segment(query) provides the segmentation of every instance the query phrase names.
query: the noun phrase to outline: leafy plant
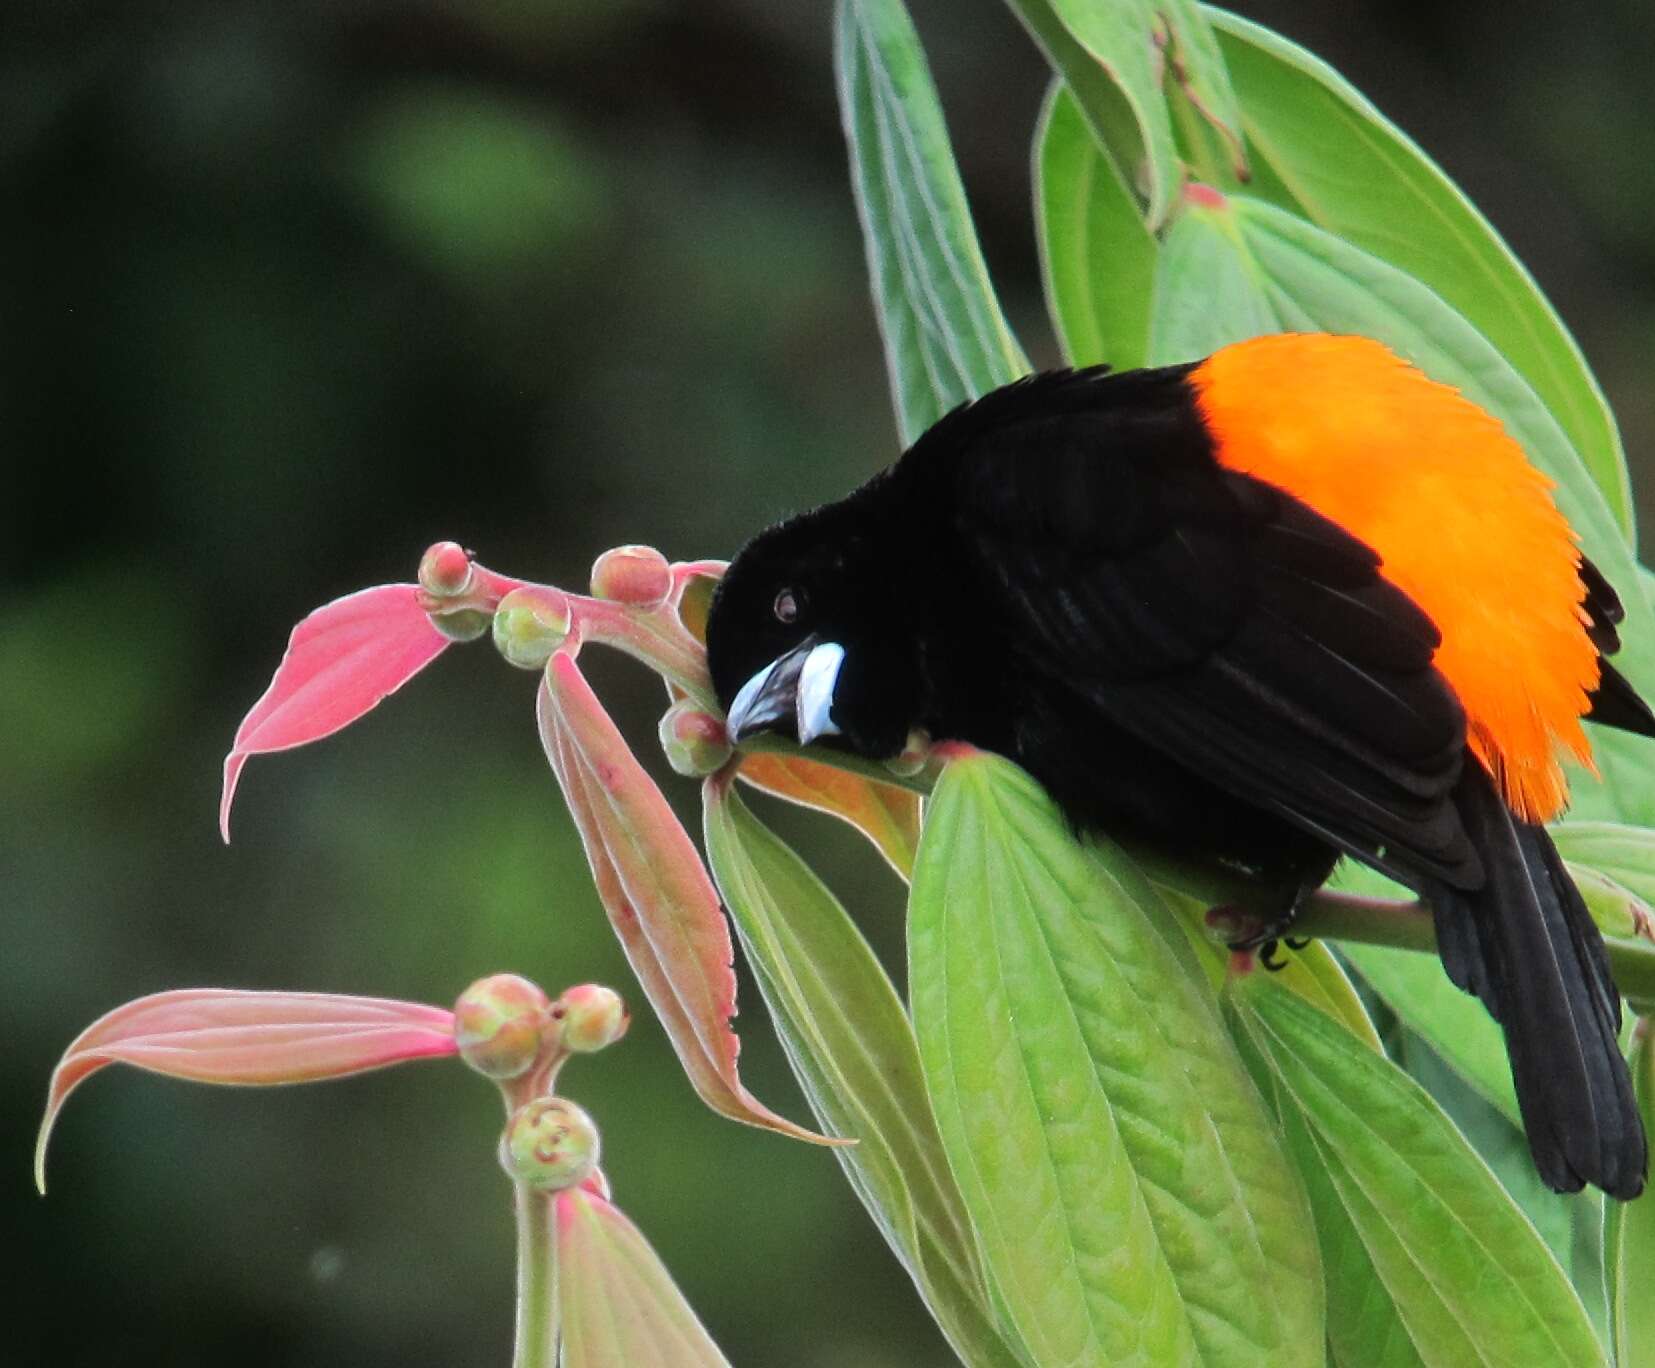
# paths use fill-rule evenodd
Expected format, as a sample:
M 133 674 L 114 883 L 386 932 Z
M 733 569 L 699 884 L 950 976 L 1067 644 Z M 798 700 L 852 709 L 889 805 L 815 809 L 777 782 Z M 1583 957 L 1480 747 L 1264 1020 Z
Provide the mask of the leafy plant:
M 1429 960 L 1430 914 L 1366 871 L 1312 900 L 1302 929 L 1324 937 L 1270 975 L 1220 948 L 1239 928 L 1208 923 L 1225 890 L 1143 852 L 1072 836 L 1043 792 L 1007 760 L 946 744 L 882 767 L 765 740 L 732 754 L 707 681 L 699 634 L 719 566 L 626 546 L 598 559 L 590 596 L 509 579 L 447 542 L 427 551 L 416 583 L 363 590 L 307 617 L 225 761 L 222 827 L 249 757 L 313 742 L 365 714 L 453 643 L 489 634 L 506 660 L 539 673 L 537 727 L 617 935 L 696 1092 L 721 1115 L 826 1145 L 966 1364 L 1635 1364 L 1655 1359 L 1638 1293 L 1655 1241 L 1644 1207 L 1543 1191 L 1527 1162 L 1498 1027 Z M 1190 359 L 1262 331 L 1314 329 L 1376 336 L 1497 414 L 1549 476 L 1590 557 L 1629 595 L 1622 669 L 1655 688 L 1655 618 L 1635 556 L 1629 483 L 1614 423 L 1577 347 L 1521 265 L 1448 178 L 1331 69 L 1276 34 L 1190 0 L 1011 0 L 1057 73 L 1035 135 L 1035 212 L 1051 317 L 1069 361 L 1127 366 Z M 839 91 L 900 438 L 909 440 L 951 407 L 1028 369 L 994 293 L 918 37 L 900 0 L 841 0 L 836 13 Z M 518 1185 L 522 1258 L 520 1362 L 550 1362 L 549 1267 L 556 1251 L 564 1364 L 721 1362 L 638 1235 L 578 1165 L 539 1187 L 507 1163 Z M 1555 832 L 1600 924 L 1635 1015 L 1633 1058 L 1644 1116 L 1654 1123 L 1646 1011 L 1655 1010 L 1655 953 L 1646 898 L 1655 885 L 1655 798 L 1630 739 L 1597 734 L 1602 777 L 1576 776 L 1578 820 Z M 450 1051 L 452 1029 L 435 1010 L 389 1005 L 390 1036 L 359 1026 L 343 998 L 280 1071 L 213 1062 L 246 997 L 209 994 L 206 1034 L 170 1038 L 178 997 L 118 1009 L 72 1047 L 54 1084 L 51 1115 L 86 1071 L 115 1059 L 216 1081 L 269 1082 Z M 741 784 L 846 820 L 910 880 L 908 1002 L 820 878 L 746 804 Z M 661 675 L 670 697 L 660 736 L 673 770 L 702 780 L 706 863 L 586 681 L 578 657 L 588 641 L 625 650 Z M 737 1068 L 732 924 L 820 1130 L 777 1115 L 746 1089 Z M 552 1081 L 543 1034 L 510 1104 L 544 1108 Z M 279 998 L 260 1028 L 290 1025 L 296 999 Z

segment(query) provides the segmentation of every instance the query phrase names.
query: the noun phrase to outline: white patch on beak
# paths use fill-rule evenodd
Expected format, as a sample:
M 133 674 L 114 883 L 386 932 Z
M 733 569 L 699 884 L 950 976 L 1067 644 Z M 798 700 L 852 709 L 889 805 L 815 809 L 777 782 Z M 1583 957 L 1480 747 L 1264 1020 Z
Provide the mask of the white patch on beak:
M 799 743 L 806 746 L 822 735 L 838 735 L 840 730 L 830 716 L 837 679 L 845 654 L 843 646 L 833 642 L 824 642 L 811 650 L 800 672 L 796 693 L 796 724 Z
M 726 724 L 728 734 L 732 740 L 739 739 L 755 708 L 755 704 L 780 661 L 773 661 L 750 678 L 739 690 L 728 712 Z

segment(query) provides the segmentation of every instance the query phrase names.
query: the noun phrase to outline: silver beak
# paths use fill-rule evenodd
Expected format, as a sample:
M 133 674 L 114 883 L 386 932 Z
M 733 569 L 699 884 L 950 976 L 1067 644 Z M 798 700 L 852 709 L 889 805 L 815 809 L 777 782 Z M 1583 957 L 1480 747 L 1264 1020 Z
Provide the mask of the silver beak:
M 792 720 L 795 737 L 805 746 L 822 735 L 836 735 L 840 730 L 831 717 L 834 690 L 845 649 L 836 642 L 822 642 L 813 635 L 751 677 L 738 692 L 727 715 L 726 729 L 733 742 L 757 732 L 778 729 L 778 725 Z

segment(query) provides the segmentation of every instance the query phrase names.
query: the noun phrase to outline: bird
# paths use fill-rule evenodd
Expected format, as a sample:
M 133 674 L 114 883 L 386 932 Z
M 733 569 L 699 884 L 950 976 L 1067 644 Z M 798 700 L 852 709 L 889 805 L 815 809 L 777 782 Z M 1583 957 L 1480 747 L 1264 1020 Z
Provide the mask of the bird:
M 1006 755 L 1041 784 L 1076 833 L 1125 840 L 1227 871 L 1246 888 L 1273 941 L 1345 856 L 1411 887 L 1431 908 L 1440 958 L 1452 982 L 1479 998 L 1502 1028 L 1524 1127 L 1539 1176 L 1558 1192 L 1592 1185 L 1627 1200 L 1645 1184 L 1647 1142 L 1618 1040 L 1620 1001 L 1600 935 L 1545 828 L 1569 803 L 1562 757 L 1592 765 L 1583 720 L 1655 737 L 1655 715 L 1611 662 L 1624 609 L 1555 504 L 1551 483 L 1493 415 L 1371 338 L 1287 332 L 1233 343 L 1194 363 L 1116 371 L 1100 366 L 1035 373 L 943 415 L 888 467 L 846 496 L 763 530 L 738 552 L 716 589 L 705 628 L 709 672 L 733 742 L 766 731 L 880 760 L 899 755 L 917 733 Z

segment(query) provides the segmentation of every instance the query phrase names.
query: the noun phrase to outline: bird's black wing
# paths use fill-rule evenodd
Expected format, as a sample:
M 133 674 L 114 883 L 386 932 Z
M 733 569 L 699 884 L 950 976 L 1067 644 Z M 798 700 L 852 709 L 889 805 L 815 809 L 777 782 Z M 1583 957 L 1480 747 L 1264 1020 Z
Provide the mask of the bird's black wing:
M 932 448 L 929 481 L 943 480 L 958 552 L 972 568 L 989 615 L 1006 624 L 1010 666 L 1066 692 L 1224 790 L 1282 815 L 1339 847 L 1415 881 L 1423 874 L 1473 888 L 1483 875 L 1450 800 L 1466 745 L 1464 712 L 1431 660 L 1440 638 L 1430 618 L 1383 576 L 1374 551 L 1284 491 L 1218 465 L 1180 370 L 1102 376 L 1085 373 L 1037 380 L 998 399 L 998 412 L 962 414 L 951 439 Z

